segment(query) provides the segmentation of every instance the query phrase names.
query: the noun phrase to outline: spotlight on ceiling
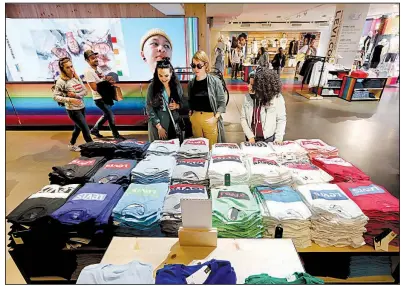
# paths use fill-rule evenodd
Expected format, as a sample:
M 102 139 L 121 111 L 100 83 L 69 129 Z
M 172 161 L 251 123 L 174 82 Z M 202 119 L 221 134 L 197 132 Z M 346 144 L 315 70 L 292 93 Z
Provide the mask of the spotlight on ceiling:
M 281 16 L 277 16 L 276 18 L 281 18 Z

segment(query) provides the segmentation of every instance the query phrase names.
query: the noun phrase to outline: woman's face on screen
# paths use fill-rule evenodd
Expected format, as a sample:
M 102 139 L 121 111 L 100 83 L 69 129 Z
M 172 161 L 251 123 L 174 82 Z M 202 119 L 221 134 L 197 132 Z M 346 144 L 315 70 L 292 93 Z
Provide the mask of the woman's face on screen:
M 160 35 L 156 35 L 149 38 L 145 43 L 141 55 L 144 60 L 148 65 L 152 72 L 155 70 L 157 61 L 161 60 L 164 58 L 172 58 L 172 47 L 170 42 L 164 37 Z

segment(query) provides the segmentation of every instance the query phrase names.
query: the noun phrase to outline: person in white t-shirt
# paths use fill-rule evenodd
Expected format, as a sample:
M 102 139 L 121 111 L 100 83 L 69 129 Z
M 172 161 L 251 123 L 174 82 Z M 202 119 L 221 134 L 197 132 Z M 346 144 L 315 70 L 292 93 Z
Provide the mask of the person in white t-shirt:
M 94 127 L 90 131 L 92 135 L 98 138 L 103 138 L 103 135 L 100 134 L 99 129 L 102 126 L 108 121 L 110 129 L 112 132 L 114 138 L 119 139 L 126 139 L 120 135 L 115 124 L 115 119 L 110 105 L 106 104 L 99 93 L 97 91 L 97 83 L 106 80 L 110 81 L 111 83 L 115 83 L 113 78 L 109 76 L 104 76 L 99 67 L 98 68 L 99 63 L 97 57 L 98 53 L 96 53 L 91 50 L 84 51 L 84 59 L 88 62 L 89 66 L 85 72 L 85 78 L 92 92 L 92 96 L 95 103 L 98 108 L 102 110 L 103 114 L 101 118 L 97 122 Z
M 243 56 L 241 49 L 242 48 L 238 45 L 232 52 L 231 58 L 232 68 L 232 74 L 231 79 L 237 79 L 237 72 L 238 72 L 242 56 Z

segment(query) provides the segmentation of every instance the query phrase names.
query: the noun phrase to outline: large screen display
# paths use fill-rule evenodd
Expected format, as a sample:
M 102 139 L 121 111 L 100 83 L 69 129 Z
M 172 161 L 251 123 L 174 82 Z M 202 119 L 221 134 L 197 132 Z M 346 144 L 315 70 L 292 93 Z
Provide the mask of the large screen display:
M 90 19 L 6 19 L 6 72 L 7 80 L 11 82 L 31 81 L 36 82 L 52 82 L 59 76 L 58 60 L 63 57 L 70 57 L 77 73 L 82 76 L 89 66 L 82 55 L 85 51 L 91 49 L 98 54 L 99 66 L 105 74 L 114 74 L 121 81 L 148 81 L 153 77 L 156 61 L 162 57 L 170 57 L 174 67 L 188 67 L 198 45 L 197 30 L 197 18 L 94 18 Z

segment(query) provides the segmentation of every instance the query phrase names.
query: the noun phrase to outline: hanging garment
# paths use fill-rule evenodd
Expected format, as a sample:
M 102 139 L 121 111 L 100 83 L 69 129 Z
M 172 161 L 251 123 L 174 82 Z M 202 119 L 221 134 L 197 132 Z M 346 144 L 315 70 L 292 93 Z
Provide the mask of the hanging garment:
M 280 42 L 280 47 L 281 47 L 285 50 L 287 45 L 288 39 L 286 38 L 281 38 L 279 42 Z
M 371 58 L 371 61 L 370 68 L 376 68 L 380 62 L 381 53 L 383 48 L 383 45 L 379 45 L 374 48 L 373 54 Z

